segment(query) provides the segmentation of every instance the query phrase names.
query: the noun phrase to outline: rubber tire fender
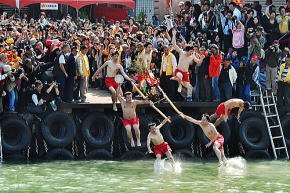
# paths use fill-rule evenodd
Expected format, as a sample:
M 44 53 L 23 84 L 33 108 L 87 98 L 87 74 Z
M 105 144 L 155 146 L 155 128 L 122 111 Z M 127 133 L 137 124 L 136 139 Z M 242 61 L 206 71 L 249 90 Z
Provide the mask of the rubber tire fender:
M 271 159 L 271 156 L 268 151 L 264 150 L 249 150 L 251 151 L 247 151 L 245 155 L 245 158 L 248 159 L 267 159 L 265 160 Z
M 86 158 L 89 160 L 112 160 L 113 158 L 113 156 L 108 150 L 104 149 L 98 149 L 91 151 L 87 154 Z
M 188 147 L 194 142 L 195 138 L 195 132 L 194 125 L 191 123 L 183 119 L 178 115 L 173 115 L 171 118 L 171 123 L 168 123 L 164 125 L 161 131 L 163 134 L 165 141 L 167 141 L 170 146 L 174 148 L 184 148 Z
M 264 120 L 264 118 L 261 112 L 250 109 L 251 110 L 246 110 L 242 111 L 241 115 L 240 116 L 240 122 L 241 122 L 248 118 L 254 117 L 261 118 L 259 119 Z
M 73 160 L 74 158 L 73 154 L 69 151 L 67 149 L 61 148 L 57 148 L 53 149 L 49 151 L 48 152 L 45 157 L 48 160 Z
M 145 152 L 144 154 L 143 152 L 136 150 L 132 150 L 134 151 L 129 151 L 125 153 L 121 156 L 121 160 L 141 160 L 146 158 Z
M 290 147 L 290 116 L 285 116 L 281 118 L 281 124 L 283 131 L 285 142 L 287 147 Z
M 241 124 L 239 128 L 239 137 L 242 144 L 249 150 L 251 150 L 266 149 L 269 145 L 270 139 L 269 141 L 269 136 L 265 122 L 259 118 L 255 117 L 251 117 L 253 118 L 248 118 L 244 120 Z M 249 136 L 248 132 L 252 132 L 251 133 L 252 136 Z
M 3 150 L 6 152 L 18 152 L 28 148 L 32 138 L 32 135 L 31 130 L 25 122 L 24 120 L 20 119 L 15 119 L 15 117 L 8 117 L 1 122 L 2 142 Z M 7 139 L 7 133 L 9 136 L 9 132 L 11 133 L 12 131 L 11 137 L 12 135 L 13 139 Z M 14 131 L 15 128 L 18 131 Z
M 107 148 L 111 143 L 113 139 L 114 135 L 114 125 L 111 119 L 108 118 L 105 114 L 99 113 L 94 113 L 87 116 L 82 123 L 81 128 L 81 132 L 85 141 L 91 146 L 95 148 Z M 98 126 L 97 128 L 94 126 Z

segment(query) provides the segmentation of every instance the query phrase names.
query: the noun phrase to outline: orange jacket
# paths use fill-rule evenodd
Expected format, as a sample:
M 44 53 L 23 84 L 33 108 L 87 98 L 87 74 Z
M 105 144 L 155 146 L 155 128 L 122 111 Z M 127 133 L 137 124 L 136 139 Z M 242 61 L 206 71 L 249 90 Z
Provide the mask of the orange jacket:
M 209 74 L 209 77 L 216 77 L 220 75 L 220 72 L 222 60 L 222 55 L 220 54 L 217 56 L 210 56 Z

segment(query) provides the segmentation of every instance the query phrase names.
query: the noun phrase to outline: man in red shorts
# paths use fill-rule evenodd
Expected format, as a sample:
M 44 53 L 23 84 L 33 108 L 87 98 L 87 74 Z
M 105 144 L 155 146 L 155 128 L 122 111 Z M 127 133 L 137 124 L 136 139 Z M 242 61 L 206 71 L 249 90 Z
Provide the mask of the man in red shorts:
M 172 43 L 176 51 L 179 52 L 180 57 L 179 58 L 177 69 L 176 68 L 174 75 L 176 75 L 170 79 L 172 80 L 176 80 L 178 83 L 178 92 L 182 92 L 182 86 L 184 86 L 187 90 L 187 101 L 190 102 L 192 101 L 192 93 L 193 89 L 191 84 L 190 83 L 189 74 L 188 70 L 190 65 L 194 62 L 199 66 L 202 62 L 204 57 L 195 52 L 192 46 L 187 46 L 185 47 L 185 51 L 180 48 L 176 45 L 176 31 L 177 30 L 173 29 L 172 34 L 173 32 Z
M 210 119 L 209 115 L 205 114 L 203 114 L 202 118 L 200 121 L 192 118 L 183 114 L 183 113 L 178 114 L 184 119 L 195 124 L 199 125 L 203 131 L 205 135 L 209 138 L 210 142 L 204 146 L 208 147 L 211 145 L 213 145 L 213 149 L 219 161 L 219 162 L 218 166 L 225 165 L 226 165 L 227 161 L 226 156 L 225 158 L 224 150 L 223 146 L 224 140 L 223 136 L 217 132 L 216 128 L 211 122 L 210 124 Z
M 135 147 L 134 138 L 133 140 L 132 132 L 132 128 L 134 129 L 136 137 L 137 145 L 137 146 L 141 147 L 140 136 L 139 123 L 139 119 L 136 115 L 136 106 L 140 104 L 151 104 L 152 102 L 145 100 L 132 100 L 132 94 L 133 93 L 129 92 L 124 93 L 125 100 L 121 95 L 121 90 L 120 86 L 118 86 L 117 93 L 118 100 L 120 101 L 123 113 L 123 124 L 127 132 L 127 134 L 130 140 L 131 146 L 131 147 Z
M 105 82 L 106 87 L 108 88 L 111 93 L 113 105 L 113 110 L 116 111 L 117 111 L 117 105 L 116 107 L 117 98 L 116 91 L 118 87 L 118 85 L 115 81 L 115 77 L 119 71 L 120 71 L 126 80 L 132 81 L 125 73 L 121 64 L 117 63 L 118 61 L 119 53 L 118 51 L 114 51 L 112 55 L 112 59 L 108 61 L 107 61 L 96 71 L 92 77 L 92 80 L 95 81 L 95 80 L 105 67 L 107 67 L 107 72 Z
M 238 121 L 239 120 L 241 112 L 245 109 L 249 109 L 250 105 L 250 103 L 241 99 L 233 98 L 235 99 L 231 99 L 220 104 L 217 108 L 216 112 L 210 116 L 210 120 L 213 121 L 211 120 L 217 119 L 214 125 L 217 126 L 223 121 L 227 121 L 228 117 L 230 114 L 233 108 L 239 108 L 237 116 Z
M 170 147 L 167 142 L 165 142 L 161 133 L 160 132 L 160 128 L 170 120 L 170 117 L 167 117 L 167 118 L 163 120 L 161 124 L 157 126 L 155 125 L 157 124 L 153 123 L 148 124 L 150 130 L 147 138 L 147 145 L 148 151 L 149 153 L 153 153 L 150 146 L 150 142 L 152 142 L 154 146 L 154 152 L 156 156 L 156 159 L 158 166 L 160 163 L 162 155 L 166 155 L 168 159 L 172 162 L 174 168 L 175 164 L 175 161 L 172 155 L 172 151 Z

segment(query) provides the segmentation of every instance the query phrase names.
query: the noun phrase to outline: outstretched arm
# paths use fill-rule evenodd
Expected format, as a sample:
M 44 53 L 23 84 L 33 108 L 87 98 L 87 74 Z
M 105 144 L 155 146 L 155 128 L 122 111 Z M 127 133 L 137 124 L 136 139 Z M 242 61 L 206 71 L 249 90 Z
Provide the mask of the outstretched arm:
M 136 106 L 137 105 L 142 104 L 151 104 L 151 101 L 149 100 L 139 100 L 135 101 Z
M 184 119 L 192 123 L 199 125 L 200 123 L 201 122 L 189 116 L 185 115 L 182 113 L 180 113 L 180 116 Z
M 126 80 L 131 81 L 132 81 L 132 79 L 128 77 L 128 76 L 124 71 L 123 67 L 120 65 L 120 69 L 119 67 L 121 73 L 124 77 Z
M 117 90 L 117 92 L 116 92 L 118 100 L 122 103 L 123 101 L 124 103 L 124 100 L 122 96 L 121 95 L 122 92 L 120 84 L 119 83 Z
M 153 153 L 153 151 L 151 149 L 150 144 L 151 138 L 151 134 L 149 133 L 147 137 L 147 145 L 148 153 Z
M 108 64 L 108 62 L 105 62 L 94 74 L 92 77 L 92 79 L 94 82 L 97 76 Z
M 168 117 L 165 119 L 156 127 L 158 130 L 166 124 L 170 119 L 170 117 Z
M 237 119 L 239 120 L 240 119 L 240 115 L 241 113 L 244 109 L 244 108 L 240 106 L 237 114 Z

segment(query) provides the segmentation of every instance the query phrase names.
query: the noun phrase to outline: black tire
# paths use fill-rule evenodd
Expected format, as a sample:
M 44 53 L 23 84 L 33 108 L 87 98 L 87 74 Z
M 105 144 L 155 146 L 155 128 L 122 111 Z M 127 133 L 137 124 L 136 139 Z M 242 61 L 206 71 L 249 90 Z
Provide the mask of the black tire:
M 98 150 L 94 150 L 88 153 L 86 157 L 89 160 L 111 160 L 113 159 L 113 155 L 107 150 L 103 149 L 96 149 Z
M 171 117 L 171 123 L 167 123 L 167 124 L 163 126 L 162 131 L 166 142 L 167 141 L 171 147 L 176 148 L 184 148 L 188 147 L 194 142 L 195 138 L 195 134 L 194 125 L 178 116 L 179 115 L 175 115 Z
M 32 137 L 31 130 L 23 120 L 19 119 L 15 119 L 15 117 L 5 118 L 1 123 L 2 141 L 3 150 L 6 152 L 17 152 L 21 151 L 25 149 L 29 146 Z
M 46 154 L 45 158 L 48 160 L 73 160 L 74 158 L 73 154 L 69 151 L 66 149 L 60 148 L 56 148 L 51 150 Z
M 239 130 L 239 137 L 241 142 L 248 150 L 252 150 L 265 149 L 269 146 L 269 136 L 265 122 L 259 118 L 255 117 L 254 117 L 244 120 L 241 124 Z
M 43 121 L 41 125 L 41 130 L 43 137 L 48 144 L 54 147 L 65 147 L 69 145 L 73 140 L 76 135 L 76 126 L 74 121 L 68 114 L 61 112 L 53 112 L 45 116 Z
M 17 114 L 11 113 L 2 113 L 0 116 L 0 122 L 2 122 L 4 120 L 9 118 L 20 119 L 20 118 Z
M 182 160 L 190 159 L 194 157 L 194 154 L 192 153 L 193 152 L 187 149 L 180 149 L 173 152 L 174 157 Z
M 114 125 L 112 121 L 105 115 L 100 113 L 94 113 L 88 116 L 87 116 L 83 122 L 81 127 L 81 131 L 85 141 L 91 146 L 97 148 L 107 148 L 111 143 L 113 139 L 114 133 Z
M 26 156 L 25 155 L 20 153 L 15 153 L 17 154 L 9 154 L 4 157 L 4 160 L 15 161 L 21 161 L 26 160 Z
M 290 116 L 285 116 L 281 118 L 281 124 L 283 131 L 284 136 L 286 145 L 288 146 L 286 147 L 290 147 Z
M 137 150 L 133 150 L 135 151 L 129 151 L 124 154 L 121 156 L 121 160 L 136 160 L 145 159 L 146 157 L 145 153 L 142 152 Z
M 242 112 L 240 116 L 240 122 L 241 122 L 247 119 L 248 118 L 256 117 L 262 119 L 260 120 L 264 120 L 264 118 L 262 114 L 261 113 L 261 112 L 253 110 L 246 110 L 242 111 Z
M 140 115 L 139 118 L 139 123 L 140 137 L 141 147 L 138 148 L 141 150 L 147 149 L 147 138 L 149 131 L 149 129 L 148 124 L 152 122 L 152 121 L 151 117 L 143 115 Z M 127 132 L 122 122 L 121 127 L 121 133 L 123 140 L 125 144 L 128 149 L 132 149 L 131 146 L 129 138 L 127 134 Z M 135 147 L 137 143 L 136 141 L 136 137 L 133 127 L 132 130 L 132 134 L 134 139 L 135 145 Z
M 268 151 L 264 150 L 251 150 L 247 152 L 246 151 L 245 158 L 248 159 L 271 159 L 271 156 Z
M 217 130 L 224 138 L 224 144 L 226 144 L 230 141 L 231 135 L 231 130 L 227 122 L 223 121 L 217 128 Z M 199 127 L 197 127 L 197 134 L 200 141 L 202 145 L 205 145 L 211 141 L 207 138 L 207 137 L 203 132 L 201 128 Z

